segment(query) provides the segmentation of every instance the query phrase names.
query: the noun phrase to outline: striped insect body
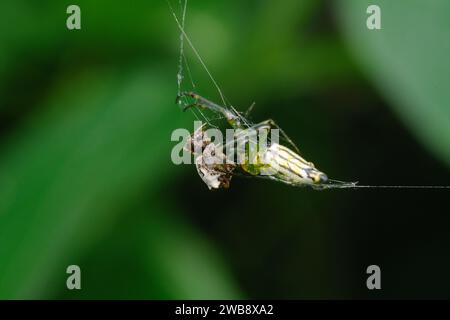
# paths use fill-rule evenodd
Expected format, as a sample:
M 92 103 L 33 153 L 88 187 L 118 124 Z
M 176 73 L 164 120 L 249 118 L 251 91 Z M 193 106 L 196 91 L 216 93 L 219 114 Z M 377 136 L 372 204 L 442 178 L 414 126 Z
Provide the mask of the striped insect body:
M 244 161 L 230 162 L 224 159 L 231 159 L 222 152 L 222 144 L 215 144 L 204 133 L 201 128 L 192 134 L 187 147 L 196 157 L 195 165 L 200 176 L 210 189 L 228 188 L 232 177 L 238 171 L 251 176 L 267 178 L 293 186 L 310 186 L 316 189 L 336 188 L 355 187 L 356 183 L 333 180 L 328 179 L 327 175 L 316 168 L 313 163 L 305 160 L 299 153 L 298 149 L 292 141 L 276 123 L 270 119 L 253 125 L 233 108 L 226 108 L 212 102 L 192 92 L 183 92 L 177 98 L 178 103 L 182 97 L 191 97 L 195 103 L 184 105 L 184 110 L 194 107 L 205 109 L 221 114 L 238 133 L 236 138 L 239 146 L 239 139 L 250 131 L 258 132 L 256 140 L 252 138 L 250 142 L 259 140 L 259 135 L 273 128 L 280 131 L 284 138 L 296 151 L 277 142 L 271 142 L 268 146 L 263 148 L 259 145 L 252 145 L 243 149 L 243 153 L 237 155 L 239 159 L 244 159 Z M 250 150 L 257 150 L 256 154 Z

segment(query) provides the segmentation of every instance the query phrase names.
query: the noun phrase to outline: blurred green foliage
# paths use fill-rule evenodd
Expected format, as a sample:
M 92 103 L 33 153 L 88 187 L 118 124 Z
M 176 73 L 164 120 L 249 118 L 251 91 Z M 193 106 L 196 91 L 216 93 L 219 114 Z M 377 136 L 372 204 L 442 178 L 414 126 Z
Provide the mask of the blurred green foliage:
M 450 91 L 447 86 L 450 81 L 450 66 L 449 62 L 450 44 L 449 40 L 450 22 L 447 15 L 450 10 L 450 2 L 445 0 L 438 0 L 426 1 L 421 0 L 403 1 L 395 1 L 381 0 L 376 2 L 382 9 L 382 29 L 378 32 L 368 32 L 360 27 L 365 24 L 365 18 L 361 13 L 373 2 L 354 0 L 340 0 L 340 8 L 342 26 L 356 58 L 377 88 L 391 103 L 398 115 L 427 148 L 432 151 L 450 166 Z
M 173 167 L 170 162 L 170 134 L 173 129 L 189 123 L 173 104 L 175 92 L 172 80 L 175 67 L 160 68 L 157 62 L 164 53 L 167 32 L 157 32 L 164 24 L 173 26 L 166 5 L 141 1 L 125 7 L 119 3 L 81 1 L 83 31 L 70 33 L 65 27 L 65 3 L 17 1 L 3 4 L 1 10 L 10 14 L 18 27 L 2 34 L 2 112 L 5 119 L 14 120 L 13 113 L 22 116 L 4 139 L 0 169 L 1 185 L 0 245 L 0 298 L 50 298 L 64 292 L 66 266 L 77 262 L 89 253 L 91 247 L 102 238 L 102 248 L 112 257 L 102 260 L 92 283 L 98 288 L 121 284 L 115 294 L 101 291 L 97 297 L 118 297 L 121 291 L 124 298 L 197 298 L 201 297 L 222 298 L 240 297 L 238 291 L 231 283 L 211 247 L 189 227 L 172 217 L 176 206 L 162 205 L 156 197 L 148 209 L 138 204 L 143 196 L 156 191 L 163 181 L 172 181 Z M 147 214 L 127 231 L 117 230 L 120 242 L 115 237 L 104 239 L 117 223 L 120 214 L 131 215 L 144 210 Z M 135 282 L 127 281 L 126 269 L 121 270 L 129 259 L 141 271 Z M 96 297 L 95 286 L 86 285 L 82 297 Z M 129 250 L 137 256 L 134 260 L 129 258 Z M 194 280 L 201 276 L 207 281 Z
M 132 0 L 125 5 L 118 1 L 76 1 L 82 11 L 82 31 L 68 31 L 65 26 L 67 2 L 2 1 L 0 9 L 8 18 L 0 20 L 0 115 L 1 119 L 0 154 L 0 298 L 138 298 L 173 299 L 263 297 L 348 297 L 357 292 L 347 269 L 339 265 L 342 255 L 349 257 L 348 240 L 341 234 L 353 219 L 350 203 L 358 204 L 362 198 L 342 193 L 320 193 L 256 181 L 233 180 L 232 189 L 224 193 L 208 193 L 192 167 L 173 165 L 170 160 L 170 133 L 178 127 L 192 128 L 192 116 L 175 107 L 178 31 L 165 1 Z M 256 100 L 255 119 L 274 117 L 310 156 L 320 159 L 321 167 L 350 179 L 383 169 L 370 161 L 352 161 L 356 148 L 362 160 L 365 146 L 350 129 L 360 124 L 350 118 L 356 114 L 381 114 L 384 120 L 388 108 L 371 108 L 369 101 L 375 97 L 381 106 L 384 97 L 422 143 L 449 164 L 449 93 L 445 88 L 450 72 L 447 60 L 449 27 L 445 17 L 448 2 L 440 1 L 379 1 L 383 8 L 383 31 L 367 32 L 365 25 L 367 1 L 283 1 L 189 1 L 187 30 L 229 98 L 242 110 Z M 215 99 L 218 95 L 202 69 L 187 49 L 198 92 Z M 66 266 L 77 263 L 82 269 L 82 291 L 70 292 L 65 289 Z M 334 24 L 336 13 L 357 62 L 355 63 Z M 376 96 L 365 81 L 365 73 L 383 97 Z M 355 167 L 354 163 L 366 163 L 367 167 Z M 427 42 L 419 46 L 417 38 Z

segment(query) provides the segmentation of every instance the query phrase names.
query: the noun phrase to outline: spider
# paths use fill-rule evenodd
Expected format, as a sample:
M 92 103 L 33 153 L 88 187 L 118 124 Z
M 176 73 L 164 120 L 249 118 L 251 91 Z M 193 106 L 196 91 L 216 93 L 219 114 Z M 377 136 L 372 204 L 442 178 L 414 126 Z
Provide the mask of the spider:
M 241 163 L 222 164 L 219 161 L 213 162 L 204 161 L 213 157 L 217 160 L 222 160 L 223 155 L 217 146 L 206 136 L 202 135 L 200 131 L 194 132 L 189 141 L 188 149 L 195 154 L 193 150 L 196 143 L 202 143 L 201 151 L 196 154 L 196 165 L 200 176 L 210 189 L 228 188 L 233 174 L 238 167 L 244 174 L 252 176 L 263 177 L 294 186 L 310 186 L 316 189 L 322 189 L 330 185 L 327 175 L 316 168 L 312 162 L 307 161 L 299 155 L 299 150 L 292 141 L 271 118 L 249 127 L 245 118 L 234 110 L 216 104 L 193 92 L 182 92 L 177 97 L 177 104 L 182 97 L 190 97 L 195 101 L 191 104 L 186 104 L 183 108 L 183 111 L 193 107 L 198 108 L 207 109 L 222 115 L 233 129 L 249 130 L 247 129 L 263 130 L 278 129 L 294 150 L 278 143 L 271 143 L 269 147 L 259 152 L 252 158 L 245 157 L 246 160 Z

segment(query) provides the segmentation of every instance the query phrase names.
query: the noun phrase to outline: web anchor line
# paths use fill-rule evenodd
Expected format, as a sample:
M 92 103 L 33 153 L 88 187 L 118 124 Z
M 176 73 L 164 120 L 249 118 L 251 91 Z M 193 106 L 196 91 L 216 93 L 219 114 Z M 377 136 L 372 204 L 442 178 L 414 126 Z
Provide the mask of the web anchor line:
M 431 185 L 421 185 L 423 186 L 417 185 L 356 185 L 350 188 L 368 188 L 389 189 L 450 189 L 450 186 L 446 186 L 438 185 L 437 186 Z
M 348 183 L 337 180 L 330 179 L 328 184 L 324 185 L 324 189 L 328 188 L 332 189 L 333 188 L 352 189 L 450 189 L 450 186 L 444 185 L 358 185 L 357 182 Z

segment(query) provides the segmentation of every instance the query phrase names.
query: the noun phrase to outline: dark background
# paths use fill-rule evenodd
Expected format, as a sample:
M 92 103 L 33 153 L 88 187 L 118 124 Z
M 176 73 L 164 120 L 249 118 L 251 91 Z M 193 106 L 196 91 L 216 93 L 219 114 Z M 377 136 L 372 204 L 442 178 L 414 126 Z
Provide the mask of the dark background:
M 209 191 L 192 166 L 175 166 L 170 158 L 172 130 L 182 127 L 192 131 L 194 116 L 175 105 L 179 34 L 166 1 L 153 0 L 56 2 L 58 1 L 2 1 L 0 27 L 0 293 L 1 299 L 93 298 L 193 299 L 242 298 L 450 298 L 448 189 L 350 189 L 317 191 L 307 188 L 297 188 L 259 179 L 233 178 L 230 190 Z M 363 1 L 359 0 L 208 1 L 188 0 L 186 30 L 231 103 L 241 112 L 256 101 L 250 120 L 257 122 L 273 117 L 302 150 L 304 156 L 332 178 L 368 185 L 450 185 L 450 125 L 449 2 L 444 0 Z M 197 93 L 219 102 L 217 91 L 185 43 L 185 47 Z M 82 291 L 66 290 L 66 268 L 73 263 L 82 269 Z M 379 4 L 382 12 L 382 30 L 369 31 L 366 26 L 368 4 Z M 79 4 L 82 15 L 82 30 L 66 30 L 67 5 Z M 366 268 L 372 264 L 380 265 L 382 290 L 366 290 Z M 172 1 L 173 8 L 179 13 L 178 1 Z M 191 89 L 188 77 L 182 86 Z

